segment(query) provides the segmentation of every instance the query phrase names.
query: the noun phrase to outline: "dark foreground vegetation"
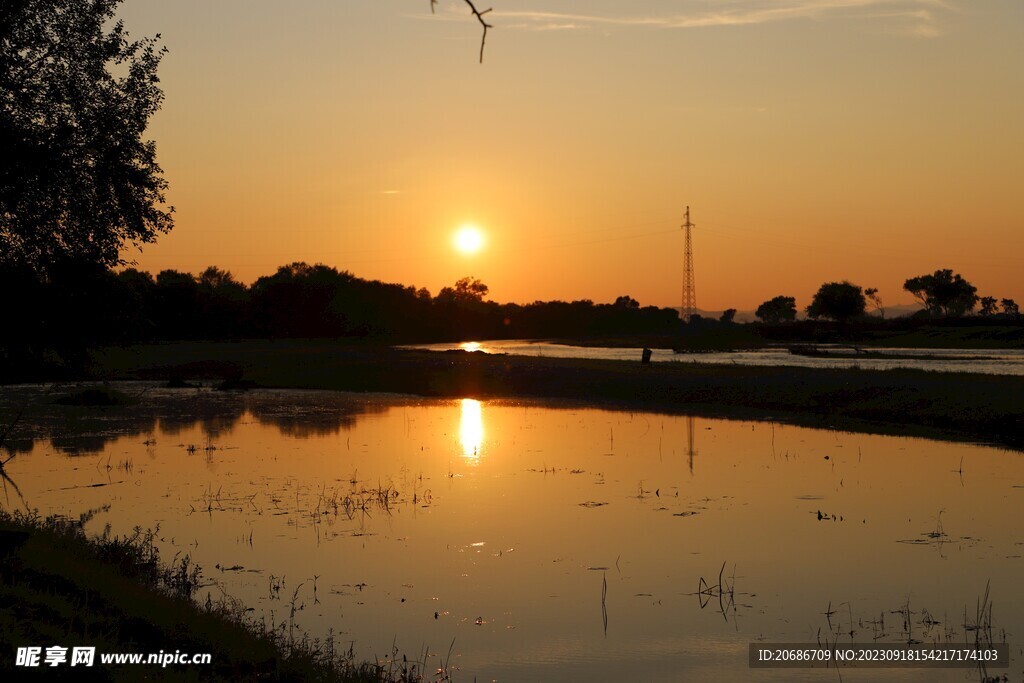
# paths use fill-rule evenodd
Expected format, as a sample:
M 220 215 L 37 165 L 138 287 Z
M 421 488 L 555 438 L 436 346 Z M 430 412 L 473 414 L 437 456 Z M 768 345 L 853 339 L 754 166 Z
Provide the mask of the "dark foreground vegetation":
M 881 371 L 661 363 L 644 366 L 631 362 L 507 356 L 461 352 L 402 351 L 317 341 L 296 342 L 184 343 L 109 349 L 97 355 L 92 378 L 182 381 L 201 379 L 228 380 L 228 386 L 251 386 L 407 393 L 439 397 L 547 398 L 617 408 L 782 420 L 811 425 L 885 433 L 899 433 L 996 443 L 1017 448 L 1024 447 L 1024 377 L 899 370 Z
M 3 680 L 44 680 L 307 681 L 373 682 L 421 680 L 422 670 L 411 664 L 355 664 L 350 652 L 336 651 L 332 640 L 310 640 L 285 623 L 276 628 L 251 620 L 245 608 L 229 600 L 207 601 L 204 608 L 192 599 L 203 584 L 201 570 L 184 557 L 164 565 L 155 544 L 155 533 L 138 531 L 126 538 L 101 537 L 89 540 L 82 528 L 91 515 L 75 520 L 0 510 L 0 663 Z M 94 666 L 14 667 L 17 647 L 34 646 L 45 649 L 55 645 L 71 648 L 78 646 L 97 648 Z M 172 653 L 178 650 L 188 654 L 211 653 L 210 665 L 101 665 L 99 653 Z

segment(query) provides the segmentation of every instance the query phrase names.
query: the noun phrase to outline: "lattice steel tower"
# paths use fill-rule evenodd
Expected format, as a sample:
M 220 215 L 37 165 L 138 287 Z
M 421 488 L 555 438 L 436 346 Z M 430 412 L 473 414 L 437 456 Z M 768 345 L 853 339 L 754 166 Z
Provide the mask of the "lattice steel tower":
M 694 226 L 690 221 L 690 206 L 686 206 L 685 223 L 681 226 L 685 231 L 685 249 L 681 315 L 684 322 L 689 322 L 692 315 L 696 314 L 695 279 L 693 265 L 692 236 L 691 231 Z

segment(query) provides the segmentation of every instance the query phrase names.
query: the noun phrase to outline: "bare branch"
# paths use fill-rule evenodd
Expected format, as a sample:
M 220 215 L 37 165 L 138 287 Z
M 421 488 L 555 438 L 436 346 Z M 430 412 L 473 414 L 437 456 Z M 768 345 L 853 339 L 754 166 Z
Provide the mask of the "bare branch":
M 473 15 L 475 16 L 482 27 L 482 33 L 479 62 L 482 63 L 487 34 L 488 30 L 494 27 L 484 19 L 484 15 L 492 11 L 493 7 L 481 11 L 476 8 L 472 0 L 464 0 L 469 7 Z M 438 0 L 430 0 L 432 13 L 434 13 Z

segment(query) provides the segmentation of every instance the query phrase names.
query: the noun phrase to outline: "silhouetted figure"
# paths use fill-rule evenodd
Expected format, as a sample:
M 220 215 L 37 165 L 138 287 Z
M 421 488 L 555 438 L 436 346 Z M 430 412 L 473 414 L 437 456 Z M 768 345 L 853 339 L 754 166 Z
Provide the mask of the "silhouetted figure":
M 653 353 L 651 349 L 644 347 L 642 353 L 642 364 L 647 365 L 645 364 L 650 364 L 651 358 Z

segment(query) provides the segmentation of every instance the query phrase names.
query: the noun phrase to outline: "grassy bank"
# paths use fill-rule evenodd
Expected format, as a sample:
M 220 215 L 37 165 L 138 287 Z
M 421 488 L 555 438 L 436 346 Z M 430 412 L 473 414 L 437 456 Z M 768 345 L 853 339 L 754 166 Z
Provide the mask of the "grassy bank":
M 402 351 L 352 346 L 325 341 L 251 342 L 233 343 L 185 343 L 110 349 L 96 355 L 95 377 L 110 379 L 139 379 L 242 378 L 259 386 L 406 393 L 442 397 L 548 398 L 612 407 L 733 417 L 771 418 L 815 426 L 831 426 L 854 430 L 982 441 L 1019 448 L 1024 447 L 1024 377 L 897 370 L 884 371 L 686 364 L 643 365 L 628 362 L 487 355 L 461 352 Z
M 82 528 L 89 515 L 77 520 L 38 517 L 32 514 L 0 511 L 0 674 L 7 680 L 52 680 L 297 681 L 379 682 L 420 680 L 414 670 L 385 669 L 374 664 L 357 664 L 348 653 L 335 651 L 333 643 L 296 637 L 293 630 L 273 629 L 250 620 L 244 608 L 229 601 L 208 602 L 204 608 L 192 600 L 202 583 L 201 571 L 183 557 L 168 565 L 161 562 L 153 533 L 138 531 L 127 538 L 88 538 Z M 209 665 L 101 665 L 100 653 L 210 653 Z M 15 655 L 17 647 L 43 647 L 43 653 L 54 644 L 68 648 L 68 663 L 55 667 L 16 667 Z M 96 647 L 93 668 L 70 667 L 71 647 Z

